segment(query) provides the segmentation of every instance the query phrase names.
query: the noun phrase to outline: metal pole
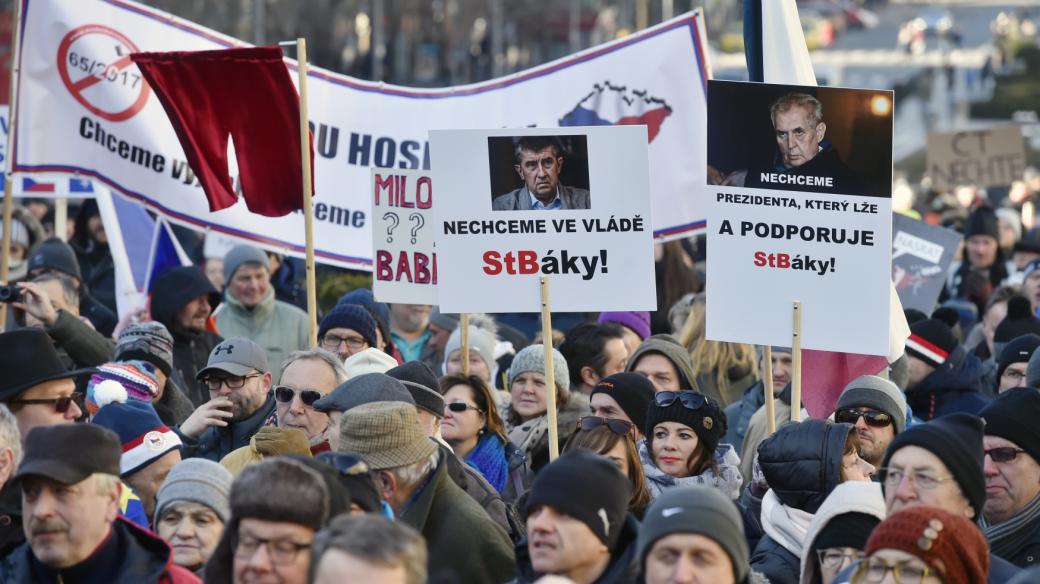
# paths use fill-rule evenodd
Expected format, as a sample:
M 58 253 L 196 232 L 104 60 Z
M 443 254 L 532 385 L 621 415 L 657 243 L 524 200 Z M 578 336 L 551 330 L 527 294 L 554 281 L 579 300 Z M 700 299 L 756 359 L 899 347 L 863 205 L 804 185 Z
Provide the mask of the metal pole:
M 504 34 L 503 11 L 502 0 L 489 0 L 489 8 L 491 24 L 491 39 L 492 73 L 492 77 L 502 77 L 505 73 Z
M 580 28 L 580 8 L 581 0 L 571 0 L 569 7 L 569 36 L 570 52 L 575 53 L 581 49 Z
M 266 28 L 266 0 L 253 0 L 253 42 L 256 46 L 265 44 Z
M 382 81 L 385 75 L 384 68 L 384 61 L 386 53 L 385 39 L 386 39 L 384 24 L 384 0 L 373 0 L 372 9 L 372 23 L 371 27 L 372 33 L 371 52 L 373 61 L 372 70 L 372 79 L 378 81 Z

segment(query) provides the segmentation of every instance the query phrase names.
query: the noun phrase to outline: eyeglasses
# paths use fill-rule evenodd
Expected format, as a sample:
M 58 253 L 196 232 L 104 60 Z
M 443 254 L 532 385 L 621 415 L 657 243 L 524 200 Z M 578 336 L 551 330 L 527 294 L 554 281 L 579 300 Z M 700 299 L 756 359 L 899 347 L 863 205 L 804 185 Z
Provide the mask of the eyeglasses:
M 862 560 L 865 556 L 864 552 L 860 550 L 856 550 L 836 548 L 831 548 L 816 551 L 818 561 L 820 566 L 830 569 L 836 569 Z
M 1002 378 L 1006 378 L 1018 382 L 1026 378 L 1026 374 L 1025 373 L 1016 369 L 1011 369 L 1009 366 L 1002 374 Z
M 274 394 L 277 401 L 283 403 L 291 403 L 298 391 L 288 386 L 276 386 L 274 389 Z M 300 390 L 299 393 L 302 403 L 306 406 L 311 406 L 324 395 L 315 390 Z
M 904 477 L 908 477 L 912 483 L 924 490 L 931 490 L 936 488 L 940 483 L 953 480 L 953 477 L 937 477 L 927 472 L 912 470 L 908 472 L 902 469 L 894 468 L 882 468 L 877 471 L 881 481 L 885 483 L 887 487 L 894 488 L 901 484 Z
M 222 385 L 226 386 L 230 389 L 239 389 L 244 387 L 247 379 L 261 376 L 259 374 L 252 374 L 244 376 L 210 376 L 202 380 L 207 386 L 210 391 L 219 391 Z
M 618 435 L 624 435 L 631 434 L 636 426 L 630 422 L 619 419 L 607 418 L 596 416 L 585 416 L 578 420 L 578 428 L 582 430 L 589 431 L 602 426 L 607 426 L 610 431 Z
M 330 334 L 326 334 L 322 340 L 323 347 L 330 350 L 334 350 L 338 348 L 340 344 L 345 342 L 348 348 L 354 350 L 359 350 L 365 348 L 367 341 L 363 338 L 359 336 L 354 336 L 342 337 Z
M 1019 453 L 1025 452 L 1024 450 L 1012 447 L 1000 447 L 992 449 L 984 450 L 984 455 L 988 455 L 994 463 L 1005 463 L 1012 462 L 1017 458 Z
M 873 584 L 882 582 L 885 578 L 889 571 L 892 571 L 896 584 L 919 584 L 933 572 L 926 566 L 920 567 L 903 562 L 894 564 L 886 564 L 881 560 L 872 558 L 864 562 L 860 563 L 852 578 L 853 582 L 865 582 Z
M 237 540 L 234 555 L 242 560 L 252 558 L 261 546 L 265 546 L 267 554 L 273 564 L 283 565 L 292 563 L 300 551 L 310 548 L 310 544 L 301 544 L 285 539 L 279 539 L 275 540 L 258 538 L 253 536 L 240 536 Z
M 445 408 L 450 411 L 456 413 L 462 413 L 468 410 L 473 410 L 479 413 L 484 413 L 484 411 L 474 405 L 472 405 L 462 402 L 455 402 L 451 403 L 445 404 Z
M 70 396 L 54 398 L 24 399 L 13 399 L 8 403 L 28 405 L 39 404 L 52 404 L 57 413 L 65 413 L 71 408 L 72 404 L 76 404 L 83 411 L 83 394 L 79 393 L 75 393 Z
M 892 416 L 886 413 L 869 411 L 852 408 L 838 410 L 835 413 L 835 421 L 839 423 L 847 423 L 855 425 L 858 421 L 860 417 L 864 418 L 867 425 L 874 427 L 887 427 L 893 423 Z
M 684 407 L 691 410 L 697 410 L 704 406 L 706 399 L 704 395 L 693 391 L 686 390 L 682 391 L 662 391 L 655 394 L 654 398 L 656 406 L 665 407 L 669 407 L 678 399 Z

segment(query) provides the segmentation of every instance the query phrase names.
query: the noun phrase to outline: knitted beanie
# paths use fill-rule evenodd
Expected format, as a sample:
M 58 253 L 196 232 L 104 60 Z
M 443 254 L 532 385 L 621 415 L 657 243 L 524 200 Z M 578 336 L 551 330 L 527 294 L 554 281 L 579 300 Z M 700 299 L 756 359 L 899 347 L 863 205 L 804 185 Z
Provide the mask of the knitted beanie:
M 424 409 L 441 419 L 444 414 L 444 398 L 440 392 L 436 374 L 426 363 L 419 361 L 410 361 L 387 371 L 386 375 L 400 381 L 411 394 L 416 406 Z
M 1007 303 L 1007 314 L 994 331 L 993 343 L 1006 343 L 1018 337 L 1028 334 L 1040 334 L 1040 320 L 1033 313 L 1030 301 L 1022 296 L 1011 296 Z
M 509 385 L 512 386 L 516 378 L 522 373 L 531 372 L 545 373 L 544 345 L 536 344 L 526 347 L 516 354 L 509 369 L 508 376 Z M 569 370 L 565 359 L 559 351 L 552 348 L 554 368 L 554 381 L 558 391 L 565 395 L 569 393 Z
M 1012 442 L 1024 450 L 1036 461 L 1040 461 L 1040 392 L 1033 388 L 1013 388 L 1002 393 L 980 411 L 979 415 L 985 422 L 985 434 L 1002 438 Z
M 497 341 L 495 334 L 482 328 L 469 325 L 469 334 L 470 354 L 479 356 L 483 360 L 489 371 L 493 371 L 496 365 L 494 351 Z M 456 328 L 449 337 L 444 349 L 445 363 L 457 352 L 461 350 L 461 328 Z
M 863 549 L 872 531 L 882 521 L 876 516 L 871 514 L 858 512 L 849 512 L 835 515 L 820 531 L 812 543 L 812 551 L 841 547 L 849 547 L 857 549 Z
M 969 238 L 976 235 L 983 235 L 991 237 L 999 241 L 999 223 L 993 208 L 983 206 L 978 208 L 970 214 L 964 225 L 964 235 L 965 239 Z
M 356 304 L 337 304 L 322 320 L 319 327 L 318 336 L 323 337 L 332 328 L 344 328 L 353 330 L 363 337 L 370 347 L 375 347 L 377 343 L 376 322 L 366 308 Z
M 929 319 L 915 323 L 911 327 L 911 335 L 906 341 L 906 350 L 907 354 L 915 357 L 937 368 L 945 362 L 951 352 L 957 347 L 958 343 L 952 331 L 947 325 L 936 319 Z
M 118 338 L 115 351 L 115 358 L 118 362 L 133 359 L 148 361 L 163 372 L 166 376 L 170 376 L 173 368 L 173 349 L 174 341 L 172 335 L 162 323 L 155 321 L 130 324 L 121 333 Z
M 704 404 L 697 409 L 688 409 L 678 397 L 669 405 L 665 407 L 659 406 L 656 401 L 656 397 L 666 392 L 659 392 L 651 401 L 647 410 L 643 433 L 651 443 L 654 426 L 662 422 L 676 422 L 689 427 L 697 434 L 700 444 L 704 444 L 704 451 L 708 457 L 712 456 L 722 438 L 726 434 L 728 426 L 725 412 L 713 398 L 687 390 L 680 392 L 671 392 L 676 394 L 691 393 L 704 398 Z
M 140 470 L 173 450 L 179 450 L 182 444 L 180 437 L 161 422 L 151 403 L 137 400 L 128 400 L 124 403 L 115 402 L 102 406 L 91 422 L 116 433 L 122 445 L 122 454 L 120 462 L 121 476 L 126 477 Z
M 1005 344 L 1003 349 L 998 353 L 996 379 L 999 386 L 1000 379 L 1009 365 L 1016 363 L 1029 363 L 1037 347 L 1040 346 L 1040 335 L 1036 334 L 1027 334 L 1014 338 Z M 1029 368 L 1027 365 L 1026 376 L 1026 383 L 1029 384 Z
M 605 394 L 612 398 L 633 423 L 641 433 L 646 425 L 647 411 L 655 393 L 655 388 L 647 377 L 635 373 L 623 372 L 602 378 L 592 390 L 590 398 L 598 394 Z
M 385 303 L 376 301 L 371 290 L 367 288 L 357 288 L 343 295 L 337 302 L 337 304 L 357 304 L 363 306 L 384 323 L 389 323 L 390 319 L 389 306 Z
M 266 268 L 270 266 L 266 253 L 258 249 L 248 245 L 241 244 L 235 246 L 225 254 L 223 270 L 225 283 L 230 283 L 235 273 L 243 264 L 250 263 L 260 264 Z
M 626 516 L 631 487 L 628 478 L 621 473 L 617 466 L 606 458 L 584 449 L 577 449 L 563 454 L 537 474 L 531 486 L 527 503 L 527 515 L 541 507 L 546 506 L 583 522 L 613 552 Z
M 114 402 L 126 402 L 126 397 L 150 403 L 160 390 L 154 367 L 150 362 L 131 360 L 123 362 L 112 362 L 99 365 L 91 376 L 86 387 L 86 409 L 92 415 L 96 414 L 102 406 Z
M 969 520 L 936 507 L 911 507 L 896 512 L 880 523 L 870 536 L 865 551 L 868 556 L 879 550 L 888 549 L 903 551 L 920 559 L 939 575 L 945 584 L 975 584 L 986 582 L 989 568 L 989 556 L 987 542 L 979 528 Z
M 866 407 L 885 413 L 892 417 L 896 435 L 905 429 L 906 419 L 906 402 L 902 393 L 896 385 L 890 381 L 874 375 L 863 375 L 853 380 L 845 387 L 838 400 L 835 410 L 847 408 Z
M 189 458 L 175 465 L 165 479 L 156 496 L 156 505 L 153 525 L 157 525 L 165 509 L 172 505 L 182 502 L 191 502 L 209 507 L 224 523 L 228 521 L 230 514 L 229 498 L 233 476 L 226 468 L 215 462 L 201 458 Z
M 637 334 L 642 341 L 651 335 L 649 312 L 643 311 L 628 311 L 626 312 L 605 312 L 601 313 L 597 320 L 598 323 L 611 322 L 626 326 Z
M 247 466 L 231 485 L 230 506 L 232 516 L 237 519 L 252 518 L 275 522 L 286 522 L 308 527 L 316 531 L 321 529 L 330 518 L 329 491 L 324 479 L 316 472 L 298 461 L 282 456 L 278 456 Z
M 977 515 L 982 511 L 986 496 L 983 465 L 984 451 L 983 445 L 984 421 L 976 416 L 964 413 L 954 413 L 919 424 L 915 424 L 894 438 L 885 453 L 881 467 L 886 468 L 895 452 L 906 446 L 918 446 L 930 452 L 939 458 L 954 477 L 962 492 Z

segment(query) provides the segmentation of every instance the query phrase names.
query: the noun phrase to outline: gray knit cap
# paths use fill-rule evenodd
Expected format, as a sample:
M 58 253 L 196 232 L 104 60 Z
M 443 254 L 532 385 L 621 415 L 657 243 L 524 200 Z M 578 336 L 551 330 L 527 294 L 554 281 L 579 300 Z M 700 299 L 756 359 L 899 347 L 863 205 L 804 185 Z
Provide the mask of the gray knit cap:
M 227 524 L 230 514 L 229 498 L 233 476 L 226 468 L 215 462 L 200 458 L 190 458 L 182 461 L 172 468 L 156 495 L 156 508 L 153 525 L 157 525 L 163 513 L 168 507 L 181 502 L 191 502 L 200 504 L 212 509 L 223 522 Z
M 494 349 L 497 341 L 494 334 L 482 328 L 469 325 L 469 336 L 470 350 L 481 358 L 492 373 L 495 367 Z M 444 349 L 445 363 L 449 360 L 454 352 L 461 350 L 461 336 L 462 330 L 459 326 L 449 337 Z
M 515 355 L 508 372 L 509 385 L 512 386 L 515 379 L 521 374 L 527 372 L 538 372 L 544 374 L 545 370 L 544 352 L 545 348 L 542 344 L 534 344 L 525 348 Z M 559 351 L 553 348 L 554 380 L 558 390 L 566 394 L 569 390 L 569 370 L 565 359 Z
M 906 402 L 903 394 L 893 382 L 874 375 L 863 375 L 852 380 L 844 389 L 837 402 L 836 409 L 855 407 L 867 407 L 890 415 L 893 419 L 896 435 L 904 431 L 906 422 Z
M 266 254 L 259 249 L 246 245 L 236 245 L 224 256 L 224 266 L 223 266 L 225 282 L 230 283 L 234 274 L 241 265 L 248 263 L 258 263 L 266 267 L 270 265 Z
M 174 341 L 171 334 L 162 323 L 154 321 L 130 324 L 119 335 L 115 350 L 115 360 L 137 359 L 146 361 L 152 364 L 169 376 L 173 367 L 173 349 Z
M 380 401 L 404 402 L 414 406 L 416 402 L 409 391 L 401 381 L 382 373 L 369 373 L 350 378 L 327 395 L 314 402 L 313 409 L 323 412 L 335 411 L 344 412 L 360 405 Z

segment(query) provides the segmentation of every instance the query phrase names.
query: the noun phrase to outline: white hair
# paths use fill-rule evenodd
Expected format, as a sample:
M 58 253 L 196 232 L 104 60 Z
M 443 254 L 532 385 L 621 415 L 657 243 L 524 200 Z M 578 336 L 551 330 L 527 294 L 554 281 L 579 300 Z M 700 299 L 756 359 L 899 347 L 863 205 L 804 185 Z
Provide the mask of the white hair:
M 6 447 L 11 449 L 13 453 L 13 460 L 15 470 L 19 465 L 23 455 L 20 433 L 15 417 L 6 405 L 0 403 L 0 448 Z
M 427 476 L 435 469 L 439 459 L 439 451 L 435 450 L 433 454 L 429 457 L 411 465 L 389 469 L 394 476 L 398 485 L 408 487 L 417 485 L 426 479 Z

